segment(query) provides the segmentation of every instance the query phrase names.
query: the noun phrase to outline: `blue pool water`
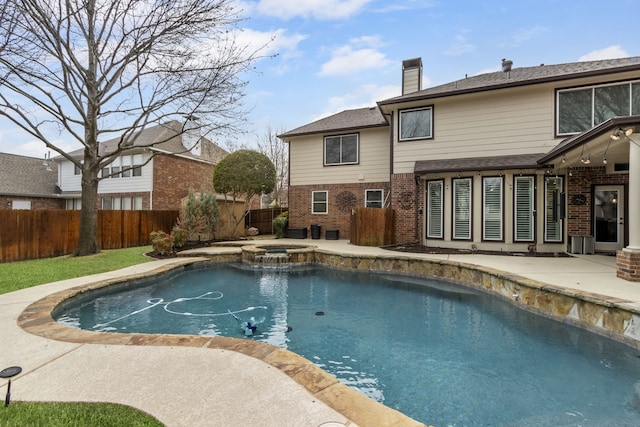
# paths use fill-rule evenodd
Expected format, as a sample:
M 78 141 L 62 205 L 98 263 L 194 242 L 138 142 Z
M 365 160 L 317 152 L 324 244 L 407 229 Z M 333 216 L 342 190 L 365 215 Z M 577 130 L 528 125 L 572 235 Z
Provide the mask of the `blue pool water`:
M 107 293 L 71 304 L 55 316 L 60 322 L 87 330 L 104 331 L 234 336 L 267 342 L 296 352 L 365 394 L 422 422 L 438 426 L 640 426 L 640 354 L 635 350 L 589 332 L 531 314 L 489 295 L 444 281 L 373 273 L 349 273 L 320 267 L 296 271 L 246 269 L 240 266 L 221 265 L 194 269 L 161 277 L 150 284 L 140 284 L 130 289 Z M 241 325 L 253 316 L 258 323 L 255 335 L 246 336 Z

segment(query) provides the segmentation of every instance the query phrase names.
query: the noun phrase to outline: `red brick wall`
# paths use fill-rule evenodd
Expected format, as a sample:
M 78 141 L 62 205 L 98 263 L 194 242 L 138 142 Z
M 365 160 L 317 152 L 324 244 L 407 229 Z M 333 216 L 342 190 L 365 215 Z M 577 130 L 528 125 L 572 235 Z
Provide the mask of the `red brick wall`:
M 392 202 L 391 206 L 395 211 L 395 220 L 394 239 L 396 243 L 418 242 L 422 233 L 422 215 L 418 212 L 424 212 L 424 184 L 423 180 L 419 180 L 417 185 L 414 173 L 405 173 L 392 175 Z M 416 200 L 416 190 L 418 191 Z
M 31 201 L 31 210 L 41 210 L 64 209 L 66 208 L 66 203 L 64 199 L 44 198 L 16 197 L 0 196 L 0 209 L 12 209 L 12 203 L 14 200 L 27 201 L 27 200 Z
M 640 253 L 622 250 L 618 250 L 617 253 L 616 266 L 617 264 L 617 277 L 630 281 L 640 282 Z
M 214 165 L 195 161 L 179 157 L 166 155 L 157 155 L 153 161 L 154 163 L 153 168 L 154 172 L 153 181 L 153 199 L 152 201 L 154 210 L 166 210 L 181 209 L 181 198 L 187 197 L 190 187 L 199 192 L 201 188 L 213 193 L 213 186 L 212 181 Z
M 289 206 L 289 226 L 294 227 L 305 227 L 309 229 L 311 224 L 320 224 L 322 228 L 321 234 L 324 238 L 326 229 L 339 229 L 340 239 L 348 239 L 350 235 L 351 207 L 365 206 L 365 189 L 383 189 L 385 199 L 389 190 L 389 184 L 384 182 L 377 183 L 316 185 L 290 186 L 288 194 Z M 312 196 L 312 191 L 328 191 L 328 214 L 311 214 Z M 346 202 L 350 192 L 355 198 L 350 206 Z
M 579 167 L 571 168 L 571 176 L 567 176 L 567 199 L 568 203 L 567 214 L 567 223 L 568 235 L 589 235 L 593 234 L 592 220 L 592 186 L 597 185 L 619 185 L 628 184 L 628 174 L 607 174 L 605 165 L 596 167 Z M 573 205 L 572 198 L 575 194 L 580 194 L 586 197 L 586 203 L 583 205 Z

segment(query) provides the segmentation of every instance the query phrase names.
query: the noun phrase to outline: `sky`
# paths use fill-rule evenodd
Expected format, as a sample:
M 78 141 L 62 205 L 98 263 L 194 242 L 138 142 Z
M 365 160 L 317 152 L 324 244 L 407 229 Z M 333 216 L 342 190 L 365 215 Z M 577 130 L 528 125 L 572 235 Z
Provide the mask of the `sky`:
M 640 36 L 634 24 L 628 25 L 625 16 L 635 13 L 637 0 L 610 0 L 606 2 L 587 0 L 520 0 L 511 2 L 478 0 L 233 0 L 243 19 L 238 40 L 250 46 L 259 46 L 273 39 L 262 51 L 264 58 L 256 62 L 255 71 L 246 75 L 245 106 L 248 112 L 242 131 L 232 142 L 223 137 L 215 141 L 224 147 L 252 147 L 270 131 L 281 133 L 347 109 L 375 106 L 377 101 L 400 95 L 402 60 L 420 57 L 423 63 L 423 88 L 439 85 L 469 76 L 501 70 L 501 58 L 512 59 L 514 68 L 520 67 L 635 56 L 640 56 Z M 43 144 L 22 132 L 6 119 L 0 118 L 0 152 L 43 158 L 46 150 Z M 69 151 L 80 147 L 62 140 L 58 144 Z

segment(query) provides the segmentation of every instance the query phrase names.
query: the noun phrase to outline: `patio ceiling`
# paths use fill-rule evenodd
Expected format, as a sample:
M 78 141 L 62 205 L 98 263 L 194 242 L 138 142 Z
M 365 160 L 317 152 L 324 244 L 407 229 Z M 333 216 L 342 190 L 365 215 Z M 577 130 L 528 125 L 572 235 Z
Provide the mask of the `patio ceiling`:
M 629 139 L 623 135 L 617 140 L 612 140 L 611 135 L 620 129 L 633 129 L 632 139 L 638 140 L 640 133 L 640 116 L 627 116 L 625 117 L 614 117 L 587 131 L 564 140 L 548 153 L 537 161 L 541 164 L 552 164 L 559 169 L 571 167 L 590 167 L 603 165 L 606 158 L 606 164 L 623 163 L 628 162 L 629 152 Z

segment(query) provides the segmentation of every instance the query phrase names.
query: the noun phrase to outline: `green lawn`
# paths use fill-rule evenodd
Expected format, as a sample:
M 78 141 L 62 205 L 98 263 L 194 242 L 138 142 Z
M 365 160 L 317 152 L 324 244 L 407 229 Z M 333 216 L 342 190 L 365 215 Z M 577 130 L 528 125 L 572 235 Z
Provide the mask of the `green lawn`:
M 66 256 L 53 258 L 4 263 L 0 263 L 0 294 L 47 283 L 99 273 L 111 271 L 149 261 L 143 254 L 152 250 L 151 246 L 138 247 L 114 250 L 106 250 L 92 256 L 78 257 Z
M 137 427 L 162 426 L 159 421 L 147 414 L 127 406 L 107 403 L 89 403 L 21 402 L 12 402 L 8 407 L 0 406 L 0 427 L 18 426 L 49 427 L 103 426 L 108 427 L 133 426 Z M 143 254 L 152 250 L 150 246 L 114 250 L 106 250 L 96 255 L 84 257 L 75 257 L 67 256 L 54 258 L 6 263 L 0 263 L 0 294 L 46 283 L 114 270 L 150 261 Z
M 159 421 L 142 411 L 123 405 L 106 403 L 64 403 L 48 402 L 44 403 L 13 402 L 8 406 L 0 406 L 0 427 L 86 427 L 90 426 L 111 427 L 120 427 L 124 426 L 135 427 L 151 427 L 164 426 Z

